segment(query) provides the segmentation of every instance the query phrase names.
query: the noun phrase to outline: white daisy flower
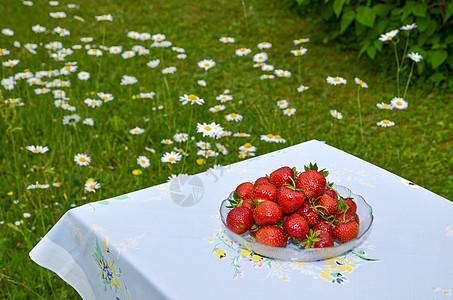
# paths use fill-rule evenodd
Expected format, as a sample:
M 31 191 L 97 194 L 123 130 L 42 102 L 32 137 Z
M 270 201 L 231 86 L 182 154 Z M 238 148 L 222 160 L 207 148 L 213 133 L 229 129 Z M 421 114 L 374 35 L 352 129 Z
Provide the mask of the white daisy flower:
M 173 137 L 174 140 L 179 143 L 184 142 L 188 140 L 188 134 L 186 133 L 176 133 Z
M 163 155 L 161 159 L 162 162 L 165 163 L 170 163 L 174 164 L 181 160 L 182 156 L 181 154 L 173 151 L 172 152 L 168 152 Z
M 360 79 L 356 77 L 354 80 L 355 80 L 355 83 L 359 85 L 363 88 L 368 88 L 368 86 L 365 82 Z
M 328 76 L 326 79 L 327 83 L 331 84 L 332 85 L 346 84 L 347 82 L 344 78 L 340 77 L 334 77 Z
M 204 80 L 199 80 L 198 79 L 197 84 L 203 87 L 206 87 L 206 81 Z
M 280 100 L 277 102 L 277 106 L 281 109 L 284 109 L 288 107 L 288 103 L 289 104 L 287 100 Z
M 332 116 L 333 117 L 340 120 L 341 119 L 343 118 L 343 115 L 339 112 L 335 110 L 330 110 L 330 113 Z
M 395 123 L 386 119 L 383 120 L 377 123 L 378 126 L 385 127 L 390 127 L 395 125 Z
M 393 108 L 394 107 L 390 104 L 387 104 L 383 102 L 379 103 L 377 103 L 376 106 L 381 109 L 387 109 L 392 110 Z
M 113 21 L 113 18 L 111 14 L 104 14 L 106 15 L 96 16 L 95 15 L 95 19 L 98 21 Z
M 74 160 L 78 165 L 82 166 L 86 166 L 90 164 L 91 160 L 91 158 L 85 154 L 82 154 L 80 153 L 74 156 Z
M 299 49 L 289 51 L 295 56 L 301 56 L 306 54 L 308 50 L 305 48 L 302 47 Z
M 94 124 L 94 122 L 92 118 L 86 118 L 83 120 L 83 124 L 91 126 L 95 125 Z
M 283 111 L 283 115 L 290 116 L 294 114 L 295 114 L 296 110 L 295 108 L 288 108 L 284 110 Z
M 408 107 L 408 103 L 402 98 L 396 97 L 392 99 L 391 102 L 392 107 L 399 109 L 406 109 Z
M 258 149 L 254 146 L 253 146 L 249 143 L 245 143 L 245 144 L 239 147 L 239 151 L 243 151 L 254 152 Z
M 285 70 L 277 69 L 279 70 L 275 70 L 274 73 L 276 75 L 279 77 L 286 77 L 286 78 L 291 76 L 291 72 Z
M 97 189 L 101 188 L 100 187 L 100 184 L 96 181 L 89 181 L 85 183 L 85 189 L 87 192 L 91 192 L 95 193 Z
M 250 52 L 251 54 L 251 49 L 245 48 L 239 48 L 241 49 L 237 49 L 235 52 L 236 55 L 239 56 L 245 56 L 249 54 Z
M 235 39 L 231 37 L 221 37 L 219 40 L 220 42 L 225 43 L 234 43 L 235 41 Z
M 303 92 L 309 89 L 309 87 L 307 86 L 302 85 L 298 87 L 297 90 L 299 92 Z
M 270 74 L 264 74 L 260 76 L 260 79 L 263 80 L 270 79 L 274 79 L 275 77 L 274 75 Z
M 220 112 L 218 111 L 223 111 L 225 108 L 225 106 L 223 105 L 216 105 L 216 106 L 209 108 L 209 111 L 213 113 Z
M 195 104 L 202 105 L 204 102 L 204 100 L 199 98 L 199 97 L 193 94 L 187 95 L 188 94 L 184 94 L 184 96 L 180 96 L 180 103 L 181 101 L 183 105 L 185 105 L 189 103 L 192 105 Z
M 304 43 L 309 42 L 310 39 L 308 38 L 301 38 L 293 41 L 294 45 L 298 45 Z
M 225 118 L 227 121 L 233 121 L 238 122 L 242 120 L 243 118 L 243 116 L 236 113 L 233 113 L 226 115 Z
M 268 49 L 272 47 L 272 44 L 267 42 L 262 42 L 258 44 L 257 43 L 257 47 L 261 50 L 266 49 Z
M 412 23 L 414 24 L 409 24 L 401 27 L 400 29 L 402 30 L 409 31 L 415 29 L 417 27 L 416 23 Z
M 83 71 L 78 73 L 78 78 L 81 80 L 88 80 L 90 78 L 90 74 L 87 72 Z
M 423 58 L 420 54 L 412 52 L 413 53 L 409 53 L 408 56 L 411 60 L 417 63 L 420 62 L 421 58 L 422 60 Z
M 165 74 L 172 74 L 176 72 L 177 70 L 177 68 L 173 66 L 169 67 L 168 67 L 162 70 L 162 73 Z
M 262 63 L 266 61 L 268 58 L 268 57 L 267 53 L 263 52 L 262 53 L 258 53 L 253 56 L 253 61 L 258 63 Z
M 147 66 L 151 68 L 154 68 L 158 66 L 160 62 L 160 60 L 158 59 L 154 60 L 152 60 L 147 63 Z
M 213 122 L 209 124 L 205 123 L 197 123 L 197 132 L 203 134 L 203 137 L 207 136 L 213 138 L 217 139 L 221 137 L 221 133 L 223 132 L 223 128 L 220 125 Z
M 140 156 L 137 158 L 137 162 L 142 168 L 146 168 L 150 166 L 150 162 L 148 158 L 145 156 Z
M 141 128 L 137 127 L 134 128 L 129 131 L 131 133 L 129 134 L 135 135 L 139 135 L 145 132 L 145 130 Z
M 382 33 L 379 39 L 382 42 L 388 41 L 392 40 L 398 33 L 399 31 L 400 30 L 397 29 L 393 30 L 387 33 L 383 34 Z
M 207 71 L 208 70 L 212 68 L 216 65 L 215 61 L 214 61 L 211 59 L 208 60 L 206 59 L 203 60 L 198 62 L 198 67 L 203 69 Z
M 247 133 L 241 132 L 236 132 L 238 133 L 234 133 L 233 136 L 236 137 L 250 137 L 251 135 Z
M 133 76 L 123 75 L 122 80 L 121 78 L 121 83 L 119 84 L 124 85 L 131 85 L 136 83 L 139 81 Z

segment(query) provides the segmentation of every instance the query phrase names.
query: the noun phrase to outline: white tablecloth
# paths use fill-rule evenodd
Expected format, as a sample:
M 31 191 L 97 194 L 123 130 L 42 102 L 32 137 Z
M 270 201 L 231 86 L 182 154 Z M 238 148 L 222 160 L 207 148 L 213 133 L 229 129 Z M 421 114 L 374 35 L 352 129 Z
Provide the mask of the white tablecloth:
M 68 211 L 30 253 L 30 257 L 38 264 L 53 271 L 72 286 L 85 299 L 230 299 L 242 297 L 254 299 L 279 299 L 283 297 L 308 297 L 340 299 L 453 299 L 453 203 L 396 175 L 321 142 L 313 140 L 278 151 L 193 176 L 179 178 L 167 183 L 99 202 L 84 205 Z M 349 187 L 355 194 L 362 195 L 372 207 L 375 219 L 370 232 L 363 244 L 342 256 L 323 261 L 309 263 L 280 261 L 262 257 L 242 248 L 227 238 L 219 216 L 219 205 L 237 185 L 245 181 L 252 181 L 284 165 L 293 166 L 300 170 L 311 162 L 329 171 L 328 180 Z

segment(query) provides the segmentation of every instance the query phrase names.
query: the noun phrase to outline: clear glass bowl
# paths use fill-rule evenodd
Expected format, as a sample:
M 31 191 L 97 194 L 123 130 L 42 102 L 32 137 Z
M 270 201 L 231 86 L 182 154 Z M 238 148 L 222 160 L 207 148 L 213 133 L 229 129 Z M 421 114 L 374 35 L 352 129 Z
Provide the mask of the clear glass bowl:
M 226 224 L 226 218 L 228 213 L 231 209 L 227 208 L 229 201 L 233 196 L 234 191 L 229 195 L 228 199 L 223 200 L 221 204 L 220 211 L 221 218 L 227 234 L 230 239 L 238 243 L 243 247 L 252 250 L 256 253 L 266 257 L 289 261 L 313 261 L 322 260 L 334 257 L 339 256 L 352 249 L 362 243 L 366 236 L 372 224 L 373 220 L 372 208 L 365 200 L 362 196 L 354 194 L 347 188 L 343 186 L 334 185 L 334 189 L 344 198 L 352 197 L 357 206 L 357 211 L 360 221 L 360 230 L 357 238 L 346 243 L 341 244 L 335 241 L 333 247 L 321 248 L 312 248 L 306 249 L 290 241 L 286 246 L 282 248 L 269 246 L 256 242 L 252 236 L 247 232 L 241 235 L 239 235 L 230 230 Z

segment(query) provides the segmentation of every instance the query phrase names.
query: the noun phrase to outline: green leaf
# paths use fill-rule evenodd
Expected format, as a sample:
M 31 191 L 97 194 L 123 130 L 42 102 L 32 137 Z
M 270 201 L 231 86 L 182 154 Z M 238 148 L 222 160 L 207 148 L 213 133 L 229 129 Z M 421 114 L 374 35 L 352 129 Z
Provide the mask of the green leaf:
M 449 35 L 446 39 L 445 37 L 444 43 L 447 44 L 452 44 L 453 42 L 453 35 Z
M 366 52 L 369 57 L 373 60 L 375 58 L 376 54 L 376 48 L 373 46 L 371 46 L 367 48 Z
M 416 2 L 413 6 L 412 9 L 413 14 L 418 17 L 424 17 L 426 15 L 427 7 L 425 3 L 420 2 Z
M 376 15 L 383 18 L 387 16 L 388 12 L 392 9 L 393 6 L 388 4 L 378 4 L 374 6 L 373 7 L 374 12 L 375 10 Z
M 439 72 L 438 72 L 434 74 L 428 78 L 428 80 L 433 82 L 437 84 L 438 84 L 445 79 L 445 75 L 443 73 Z
M 356 20 L 361 24 L 368 27 L 373 27 L 376 16 L 376 14 L 374 10 L 368 7 L 362 6 L 358 6 L 356 12 Z
M 389 20 L 387 19 L 383 19 L 385 20 L 379 20 L 377 24 L 377 31 L 380 33 L 384 33 L 385 28 L 386 28 L 389 23 Z
M 419 31 L 422 32 L 423 32 L 427 29 L 430 24 L 431 20 L 430 16 L 425 16 L 427 17 L 420 17 L 416 19 L 416 23 Z
M 382 44 L 382 42 L 378 40 L 374 40 L 373 44 L 377 51 L 380 51 L 378 52 L 382 51 L 383 42 Z
M 355 16 L 355 12 L 352 10 L 348 10 L 344 12 L 341 18 L 341 26 L 340 33 L 343 33 L 350 25 L 354 20 Z
M 450 17 L 453 13 L 453 2 L 447 5 L 445 17 L 443 21 L 444 25 L 446 22 Z
M 433 69 L 435 69 L 439 67 L 447 58 L 448 56 L 448 52 L 444 50 L 436 50 L 431 53 L 431 64 Z
M 370 41 L 365 41 L 360 50 L 358 55 L 359 57 L 366 51 L 370 44 Z
M 403 21 L 413 12 L 414 2 L 407 2 L 407 3 L 402 9 L 403 15 L 402 13 L 401 20 L 402 21 Z
M 333 4 L 333 10 L 335 14 L 337 17 L 338 19 L 340 15 L 343 8 L 343 7 L 345 0 L 335 0 Z

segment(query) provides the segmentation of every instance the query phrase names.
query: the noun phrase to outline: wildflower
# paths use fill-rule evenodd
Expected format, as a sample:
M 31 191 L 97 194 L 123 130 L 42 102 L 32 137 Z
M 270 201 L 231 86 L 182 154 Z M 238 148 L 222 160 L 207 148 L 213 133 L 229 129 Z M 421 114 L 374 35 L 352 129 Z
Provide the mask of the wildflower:
M 80 121 L 81 117 L 77 114 L 73 114 L 71 115 L 67 115 L 63 117 L 63 125 L 68 125 L 76 123 Z
M 203 60 L 198 62 L 198 67 L 203 69 L 207 71 L 208 70 L 216 65 L 215 61 L 214 61 L 211 59 L 208 60 L 206 59 Z
M 156 41 L 150 46 L 153 47 L 166 48 L 171 46 L 173 44 L 169 41 L 165 41 L 159 42 Z
M 206 81 L 204 80 L 199 80 L 198 79 L 197 84 L 203 87 L 206 87 Z
M 379 39 L 381 42 L 389 41 L 393 39 L 393 37 L 394 37 L 398 34 L 399 30 L 398 29 L 394 29 L 396 30 L 393 30 L 387 33 L 383 34 L 382 33 Z
M 94 122 L 92 118 L 86 118 L 83 120 L 83 124 L 91 126 L 95 125 L 94 124 Z
M 222 94 L 218 96 L 217 95 L 216 100 L 218 100 L 222 103 L 224 103 L 232 100 L 234 98 L 230 95 L 224 94 Z
M 20 61 L 21 60 L 15 59 L 11 60 L 4 61 L 3 63 L 2 63 L 4 67 L 13 67 L 17 65 Z
M 23 212 L 23 217 L 26 218 L 30 218 L 31 216 L 31 214 L 27 212 L 25 212 L 24 214 Z
M 413 53 L 409 53 L 408 56 L 411 60 L 417 63 L 420 62 L 421 58 L 422 60 L 423 58 L 420 54 L 412 52 Z
M 221 37 L 219 40 L 220 42 L 225 43 L 234 43 L 235 41 L 235 39 L 231 37 Z
M 281 109 L 284 109 L 288 107 L 288 101 L 286 100 L 280 100 L 277 102 L 277 106 Z
M 242 151 L 255 152 L 257 148 L 254 145 L 253 147 L 250 143 L 246 143 L 238 148 L 240 149 L 238 150 Z
M 6 56 L 10 54 L 10 51 L 8 49 L 0 48 L 0 56 Z
M 354 80 L 355 80 L 355 83 L 359 85 L 363 88 L 368 88 L 368 85 L 360 79 L 356 77 Z
M 90 74 L 87 72 L 83 71 L 78 73 L 78 78 L 81 80 L 88 80 L 90 78 Z
M 104 102 L 108 102 L 114 99 L 113 95 L 111 94 L 107 94 L 102 92 L 98 92 L 100 93 L 97 93 L 98 97 L 100 97 Z
M 219 151 L 224 155 L 227 155 L 228 153 L 228 151 L 225 146 L 220 144 L 221 143 L 217 143 L 216 146 Z
M 121 56 L 124 58 L 122 59 L 126 59 L 131 58 L 135 56 L 135 52 L 133 51 L 126 51 L 121 54 Z
M 275 77 L 274 75 L 270 74 L 264 74 L 260 76 L 261 81 L 262 80 L 269 79 L 274 79 Z
M 295 56 L 301 56 L 306 54 L 307 53 L 307 49 L 302 47 L 299 49 L 289 51 Z
M 88 55 L 97 56 L 102 56 L 102 51 L 97 49 L 89 49 L 87 52 Z
M 395 125 L 395 123 L 386 119 L 383 120 L 377 123 L 378 126 L 385 127 L 390 127 Z
M 238 122 L 242 120 L 243 119 L 242 115 L 236 114 L 237 113 L 232 113 L 230 114 L 225 116 L 225 119 L 228 121 L 234 121 Z
M 62 37 L 70 35 L 70 31 L 66 29 L 60 27 L 56 27 L 55 29 L 54 27 L 53 33 L 55 33 L 59 34 L 60 37 Z
M 142 174 L 142 171 L 139 169 L 134 169 L 132 172 L 133 175 L 137 176 Z
M 137 127 L 134 128 L 129 131 L 131 133 L 129 134 L 135 135 L 139 135 L 145 132 L 145 130 L 141 128 Z
M 168 67 L 162 70 L 162 73 L 165 74 L 171 74 L 175 73 L 177 69 L 175 68 L 177 67 L 170 66 L 172 67 Z
M 59 4 L 59 2 L 57 1 L 49 1 L 49 5 L 52 6 L 58 6 Z
M 279 69 L 274 71 L 275 75 L 277 75 L 279 77 L 289 77 L 291 76 L 291 72 L 284 70 Z
M 95 19 L 98 21 L 113 21 L 113 18 L 111 14 L 106 14 L 108 15 L 95 16 Z
M 140 33 L 133 31 L 131 31 L 127 33 L 127 37 L 128 37 L 132 39 L 138 40 L 140 36 Z
M 300 45 L 298 44 L 309 42 L 309 38 L 301 38 L 297 40 L 295 40 L 292 42 L 296 45 Z
M 258 53 L 254 55 L 253 60 L 254 62 L 261 63 L 265 62 L 268 58 L 268 57 L 267 53 L 263 52 L 262 53 Z
M 5 28 L 1 30 L 2 34 L 6 35 L 7 36 L 14 36 L 14 31 L 8 28 Z
M 161 33 L 152 35 L 151 39 L 152 38 L 155 41 L 159 42 L 165 40 L 166 38 L 167 37 L 163 34 L 159 34 Z
M 181 154 L 173 151 L 172 152 L 168 152 L 163 155 L 161 159 L 162 162 L 167 163 L 169 162 L 170 163 L 174 164 L 181 160 L 182 156 Z
M 45 32 L 46 28 L 38 24 L 33 26 L 32 27 L 32 31 L 36 33 L 40 33 Z
M 82 154 L 80 153 L 74 156 L 74 160 L 78 165 L 82 166 L 86 166 L 90 164 L 91 160 L 91 158 L 85 154 Z
M 200 141 L 196 143 L 196 146 L 202 149 L 209 149 L 211 148 L 211 144 L 207 142 L 201 141 Z
M 118 54 L 122 52 L 122 46 L 111 46 L 108 51 L 110 52 L 108 53 L 114 54 Z
M 265 64 L 261 63 L 257 63 L 252 66 L 255 68 L 260 68 Z
M 294 114 L 295 114 L 296 110 L 295 108 L 288 108 L 284 110 L 283 111 L 283 115 L 290 116 Z
M 36 147 L 33 145 L 29 146 L 26 146 L 26 149 L 34 153 L 38 153 L 43 154 L 49 150 L 48 147 L 44 146 L 43 148 L 43 146 L 39 146 L 37 145 Z
M 281 137 L 281 136 L 277 134 L 277 135 L 274 136 L 274 142 L 279 143 L 286 143 L 286 140 Z
M 150 166 L 150 162 L 148 158 L 145 156 L 140 156 L 137 158 L 137 162 L 142 168 L 146 168 Z
M 193 94 L 188 95 L 184 94 L 184 96 L 180 96 L 180 98 L 179 100 L 183 103 L 181 104 L 185 105 L 188 103 L 192 104 L 191 105 L 195 104 L 202 105 L 204 102 L 204 100 L 199 98 L 199 97 Z
M 24 106 L 24 103 L 20 101 L 22 100 L 19 98 L 10 98 L 6 100 L 5 99 L 5 103 L 15 106 Z
M 57 188 L 61 187 L 62 183 L 60 182 L 54 182 L 52 185 Z
M 392 99 L 391 102 L 392 107 L 399 109 L 406 109 L 408 107 L 408 103 L 402 98 L 401 98 L 396 97 Z
M 188 134 L 186 133 L 176 133 L 173 137 L 174 140 L 179 143 L 184 142 L 188 140 Z
M 257 46 L 260 50 L 267 49 L 271 48 L 272 46 L 272 44 L 267 42 L 262 42 L 257 45 Z
M 218 156 L 218 153 L 214 151 L 208 149 L 206 150 L 200 150 L 197 152 L 197 156 L 198 155 L 202 156 L 206 158 Z
M 137 83 L 138 81 L 135 77 L 126 75 L 123 75 L 122 80 L 121 78 L 121 83 L 119 84 L 124 85 L 129 85 Z
M 309 87 L 307 86 L 302 85 L 298 87 L 297 90 L 299 92 L 303 92 L 309 89 Z
M 22 1 L 23 5 L 28 6 L 33 6 L 33 2 L 31 1 L 23 1 L 23 3 Z
M 209 111 L 213 113 L 215 113 L 219 111 L 223 111 L 225 108 L 225 106 L 223 105 L 216 105 L 216 106 L 209 108 Z
M 245 56 L 249 54 L 250 52 L 251 54 L 251 49 L 245 48 L 239 48 L 241 49 L 237 49 L 235 52 L 237 56 Z
M 341 113 L 336 111 L 337 110 L 330 110 L 330 113 L 332 116 L 333 117 L 340 120 L 340 119 L 344 118 L 343 117 Z
M 100 184 L 98 182 L 94 181 L 90 181 L 85 183 L 85 190 L 88 192 L 93 192 L 95 193 L 97 189 L 101 188 L 100 187 Z
M 157 59 L 155 60 L 149 61 L 147 64 L 148 67 L 153 68 L 157 67 L 159 65 L 160 61 L 161 60 Z
M 223 129 L 220 125 L 213 122 L 209 124 L 205 123 L 202 124 L 200 123 L 197 124 L 197 132 L 203 134 L 203 137 L 207 136 L 210 137 L 217 139 L 220 138 L 221 132 L 222 134 Z
M 241 132 L 237 132 L 239 133 L 234 133 L 233 136 L 236 137 L 250 137 L 251 135 L 247 133 Z
M 347 82 L 344 78 L 340 77 L 334 77 L 328 76 L 326 79 L 327 83 L 332 84 L 330 85 L 346 84 Z
M 102 105 L 102 101 L 101 100 L 97 100 L 88 98 L 84 100 L 84 103 L 88 105 L 88 106 L 92 108 L 99 107 Z
M 274 139 L 274 135 L 269 133 L 270 134 L 265 135 L 261 135 L 260 138 L 262 140 L 266 142 L 274 142 L 275 138 Z
M 185 54 L 179 54 L 175 57 L 177 57 L 177 59 L 181 59 L 182 60 L 186 59 L 187 55 Z
M 146 147 L 145 146 L 145 150 L 150 152 L 154 154 L 155 152 L 156 154 L 156 150 L 152 148 Z
M 163 139 L 161 142 L 162 144 L 169 145 L 173 144 L 173 141 L 169 139 Z
M 49 15 L 53 18 L 59 19 L 60 18 L 66 18 L 66 16 L 65 12 L 50 12 Z
M 393 107 L 391 104 L 387 104 L 383 102 L 376 104 L 377 107 L 381 109 L 388 109 L 392 110 L 393 108 Z
M 411 30 L 415 29 L 417 27 L 416 23 L 412 23 L 414 24 L 409 24 L 401 27 L 400 30 L 410 31 Z
M 74 16 L 74 20 L 75 19 L 81 22 L 85 22 L 85 19 L 79 16 Z

